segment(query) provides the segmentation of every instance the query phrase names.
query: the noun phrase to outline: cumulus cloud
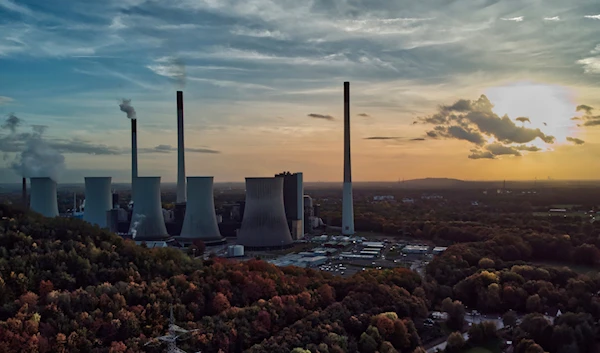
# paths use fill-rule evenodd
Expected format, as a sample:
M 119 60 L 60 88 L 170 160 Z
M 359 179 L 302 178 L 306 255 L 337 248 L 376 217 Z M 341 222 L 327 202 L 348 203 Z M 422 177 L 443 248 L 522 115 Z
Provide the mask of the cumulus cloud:
M 307 115 L 309 117 L 318 119 L 322 119 L 332 121 L 336 119 L 334 117 L 330 115 L 314 113 L 311 113 Z
M 576 61 L 576 63 L 582 66 L 584 70 L 584 73 L 589 74 L 600 74 L 600 57 L 589 57 Z
M 586 126 L 595 126 L 600 125 L 600 115 L 594 115 L 594 108 L 590 106 L 586 105 L 581 105 L 577 106 L 576 111 L 580 112 L 584 112 L 584 115 L 579 117 L 573 117 L 572 120 L 578 120 L 583 121 L 583 125 Z
M 506 115 L 501 117 L 493 112 L 493 105 L 485 95 L 481 95 L 479 99 L 475 100 L 460 99 L 451 105 L 440 105 L 437 113 L 417 119 L 416 123 L 435 125 L 433 129 L 426 132 L 426 136 L 430 138 L 440 138 L 464 140 L 470 142 L 479 147 L 473 151 L 469 158 L 477 159 L 484 158 L 490 158 L 490 154 L 494 156 L 503 155 L 510 155 L 521 156 L 520 150 L 533 152 L 539 150 L 533 147 L 524 145 L 534 140 L 539 139 L 549 144 L 554 143 L 555 137 L 546 134 L 539 129 L 528 128 L 518 125 Z M 514 120 L 522 123 L 530 122 L 528 117 L 519 117 Z
M 12 113 L 10 114 L 9 114 L 4 123 L 1 125 L 2 129 L 7 129 L 11 131 L 14 134 L 17 128 L 21 123 L 20 119 Z
M 501 155 L 508 155 L 521 156 L 521 154 L 517 148 L 513 146 L 509 146 L 503 145 L 499 143 L 494 143 L 489 145 L 488 144 L 485 148 L 485 149 L 490 152 L 494 155 L 496 156 Z
M 492 153 L 488 151 L 472 150 L 471 149 L 471 154 L 467 157 L 470 159 L 495 159 L 495 157 Z
M 581 139 L 572 137 L 567 137 L 566 140 L 573 143 L 577 145 L 581 145 L 585 143 L 585 141 Z

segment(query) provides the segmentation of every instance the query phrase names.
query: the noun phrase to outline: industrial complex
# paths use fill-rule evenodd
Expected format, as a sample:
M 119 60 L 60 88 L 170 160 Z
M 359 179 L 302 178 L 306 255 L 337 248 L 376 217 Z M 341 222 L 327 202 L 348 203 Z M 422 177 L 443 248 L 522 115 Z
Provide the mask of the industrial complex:
M 138 177 L 137 158 L 137 128 L 135 111 L 121 108 L 131 120 L 131 142 L 132 199 L 124 209 L 119 206 L 118 194 L 113 191 L 110 177 L 85 177 L 85 199 L 80 208 L 83 220 L 152 247 L 174 246 L 188 248 L 200 241 L 211 248 L 211 252 L 226 257 L 246 258 L 260 255 L 281 266 L 290 265 L 319 268 L 342 274 L 351 273 L 353 268 L 379 267 L 406 261 L 415 256 L 421 259 L 443 252 L 445 248 L 416 244 L 391 244 L 387 241 L 370 241 L 355 234 L 351 172 L 350 133 L 350 97 L 349 82 L 344 82 L 344 156 L 341 234 L 314 236 L 312 230 L 324 225 L 320 217 L 319 205 L 315 204 L 311 196 L 304 193 L 302 172 L 282 172 L 269 177 L 248 177 L 245 181 L 245 201 L 222 205 L 218 215 L 215 206 L 212 176 L 186 176 L 185 165 L 183 92 L 178 91 L 176 96 L 178 137 L 176 201 L 172 209 L 164 209 L 161 198 L 161 177 Z M 48 217 L 59 216 L 57 202 L 57 183 L 49 178 L 31 178 L 30 209 Z M 26 201 L 27 192 L 25 179 L 22 198 Z M 283 251 L 276 258 L 272 258 L 272 253 Z M 77 206 L 75 201 L 72 214 L 74 217 Z

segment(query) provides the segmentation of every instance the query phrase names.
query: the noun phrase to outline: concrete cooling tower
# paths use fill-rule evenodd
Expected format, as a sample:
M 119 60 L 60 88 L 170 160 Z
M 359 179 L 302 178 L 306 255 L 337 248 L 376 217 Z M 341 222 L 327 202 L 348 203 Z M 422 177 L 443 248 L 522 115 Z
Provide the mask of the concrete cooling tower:
M 267 177 L 263 178 L 246 178 L 246 205 L 241 227 L 238 233 L 237 243 L 250 248 L 270 248 L 287 246 L 293 243 L 289 228 L 287 223 L 284 205 L 283 188 L 284 181 L 282 177 L 276 177 L 272 178 Z
M 198 239 L 208 242 L 217 241 L 221 241 L 222 239 L 218 226 L 215 210 L 213 194 L 213 177 L 187 177 L 187 204 L 185 216 L 180 236 L 181 238 Z
M 162 211 L 160 188 L 161 177 L 136 177 L 135 182 L 134 207 L 129 232 L 135 240 L 162 240 L 168 236 Z
M 55 181 L 47 177 L 35 177 L 30 179 L 31 186 L 30 195 L 30 208 L 31 210 L 41 214 L 46 217 L 54 217 L 59 216 L 57 200 L 57 186 Z
M 107 211 L 112 209 L 111 177 L 85 177 L 85 208 L 83 218 L 83 220 L 99 226 L 103 228 L 107 227 Z

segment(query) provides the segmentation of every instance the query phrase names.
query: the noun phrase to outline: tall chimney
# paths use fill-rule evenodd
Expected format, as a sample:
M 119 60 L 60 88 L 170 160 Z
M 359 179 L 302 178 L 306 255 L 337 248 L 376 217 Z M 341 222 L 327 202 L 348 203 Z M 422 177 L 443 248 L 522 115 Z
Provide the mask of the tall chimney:
M 131 150 L 132 156 L 132 169 L 131 194 L 131 199 L 134 199 L 133 194 L 134 196 L 135 181 L 138 176 L 137 148 L 137 119 L 131 119 L 131 134 L 132 152 Z
M 178 162 L 177 185 L 177 194 L 176 203 L 184 203 L 186 200 L 186 185 L 185 162 L 184 132 L 184 122 L 183 99 L 183 91 L 177 91 L 177 115 L 178 137 Z
M 27 209 L 28 208 L 27 195 L 27 180 L 24 176 L 22 179 L 22 201 L 23 207 Z
M 342 217 L 342 235 L 353 235 L 355 231 L 354 228 L 353 200 L 351 173 L 350 122 L 350 82 L 344 82 L 344 171 Z

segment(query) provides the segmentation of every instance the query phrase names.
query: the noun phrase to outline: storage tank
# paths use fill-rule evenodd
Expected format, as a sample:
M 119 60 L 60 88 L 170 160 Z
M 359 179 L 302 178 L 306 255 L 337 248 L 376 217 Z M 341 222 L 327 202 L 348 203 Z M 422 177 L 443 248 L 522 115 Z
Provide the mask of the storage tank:
M 160 190 L 161 177 L 137 177 L 134 182 L 135 191 L 133 212 L 129 232 L 135 240 L 160 240 L 168 237 L 163 215 Z
M 228 258 L 229 257 L 240 257 L 244 256 L 244 246 L 240 245 L 230 245 L 227 249 Z
M 293 242 L 287 222 L 285 212 L 283 194 L 283 183 L 284 181 L 282 177 L 264 177 L 260 178 L 246 178 L 246 198 L 245 209 L 241 227 L 238 233 L 237 243 L 252 248 L 265 248 L 282 247 L 292 244 Z
M 107 219 L 106 212 L 112 209 L 112 202 L 113 202 L 111 190 L 111 177 L 85 177 L 85 208 L 83 218 L 83 220 L 93 224 L 95 224 L 103 228 L 107 227 Z
M 213 188 L 213 177 L 187 177 L 187 200 L 185 216 L 180 236 L 182 238 L 199 239 L 205 241 L 218 241 L 222 239 L 218 226 L 214 203 Z
M 57 198 L 57 185 L 55 181 L 48 177 L 32 177 L 30 180 L 30 209 L 46 217 L 54 217 L 59 216 Z

